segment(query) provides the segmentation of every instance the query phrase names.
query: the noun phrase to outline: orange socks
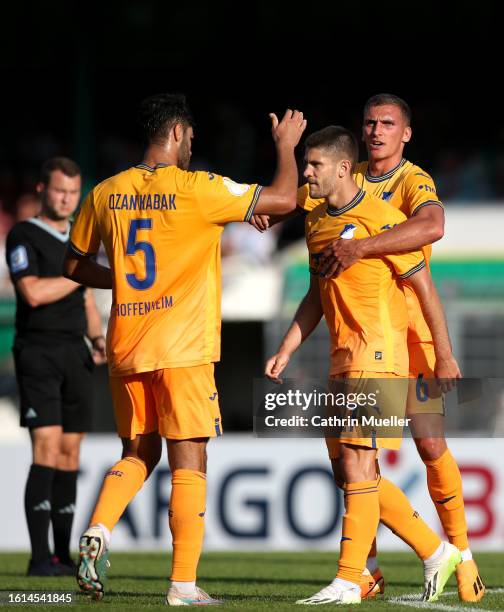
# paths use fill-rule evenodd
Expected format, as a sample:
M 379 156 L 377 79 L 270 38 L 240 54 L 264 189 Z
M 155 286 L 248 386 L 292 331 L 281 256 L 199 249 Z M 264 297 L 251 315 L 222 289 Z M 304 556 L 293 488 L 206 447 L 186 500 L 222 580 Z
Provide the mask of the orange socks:
M 370 550 L 368 554 L 368 557 L 376 557 L 377 555 L 377 543 L 376 536 L 373 540 Z
M 420 517 L 418 513 L 414 511 L 408 499 L 401 489 L 385 478 L 381 477 L 378 485 L 380 514 L 380 520 L 413 549 L 423 561 L 434 553 L 441 543 L 441 539 Z M 369 556 L 376 556 L 376 547 L 375 554 Z
M 206 495 L 206 475 L 201 472 L 185 469 L 176 469 L 172 475 L 172 488 L 169 515 L 169 521 L 173 542 L 172 581 L 189 582 L 196 580 L 196 571 L 202 547 L 204 531 L 204 522 Z
M 147 472 L 144 463 L 135 458 L 127 457 L 115 464 L 106 475 L 104 481 L 94 512 L 91 518 L 90 525 L 103 524 L 110 532 L 115 527 L 126 507 L 130 503 L 142 486 L 145 480 Z
M 379 479 L 375 480 L 348 484 L 344 485 L 345 504 L 346 510 L 343 520 L 342 534 L 338 572 L 336 577 L 356 584 L 360 583 L 361 575 L 365 567 L 367 557 L 380 520 L 380 510 L 378 494 L 378 486 Z
M 427 469 L 427 480 L 429 492 L 437 511 L 441 522 L 450 542 L 462 551 L 469 547 L 462 489 L 462 481 L 459 467 L 448 448 L 438 459 L 431 461 L 424 461 Z

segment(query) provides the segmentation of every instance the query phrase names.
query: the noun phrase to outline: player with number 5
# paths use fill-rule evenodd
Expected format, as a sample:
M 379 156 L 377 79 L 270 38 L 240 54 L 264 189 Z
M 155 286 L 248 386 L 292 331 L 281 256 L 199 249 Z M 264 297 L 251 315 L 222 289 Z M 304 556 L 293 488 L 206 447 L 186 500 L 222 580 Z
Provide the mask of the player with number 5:
M 188 172 L 194 123 L 183 96 L 166 94 L 150 97 L 141 104 L 141 122 L 148 144 L 142 163 L 102 182 L 92 190 L 83 204 L 71 234 L 71 245 L 65 262 L 67 277 L 88 286 L 113 289 L 113 300 L 107 338 L 111 387 L 118 433 L 123 443 L 122 458 L 107 474 L 89 526 L 80 541 L 81 560 L 77 578 L 81 589 L 98 599 L 102 597 L 110 534 L 123 512 L 158 463 L 161 453 L 161 438 L 166 438 L 172 481 L 169 517 L 173 541 L 172 575 L 166 602 L 171 605 L 212 604 L 220 603 L 195 586 L 196 572 L 203 539 L 206 489 L 206 445 L 209 438 L 221 435 L 221 421 L 214 379 L 214 363 L 220 359 L 220 239 L 225 223 L 250 220 L 253 214 L 286 214 L 295 208 L 298 177 L 294 151 L 307 124 L 301 112 L 288 110 L 280 122 L 274 114 L 270 115 L 277 154 L 277 171 L 271 185 L 240 184 L 211 172 Z M 93 259 L 102 241 L 107 252 L 110 269 L 97 264 Z

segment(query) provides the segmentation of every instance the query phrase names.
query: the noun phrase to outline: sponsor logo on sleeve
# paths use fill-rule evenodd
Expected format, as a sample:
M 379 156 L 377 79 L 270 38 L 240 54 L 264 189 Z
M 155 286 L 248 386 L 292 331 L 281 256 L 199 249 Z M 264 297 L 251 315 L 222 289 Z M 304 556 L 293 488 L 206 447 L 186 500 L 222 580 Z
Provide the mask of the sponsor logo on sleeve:
M 223 182 L 225 186 L 232 195 L 237 196 L 241 196 L 247 192 L 250 188 L 250 184 L 241 184 L 237 183 L 226 177 L 223 177 Z

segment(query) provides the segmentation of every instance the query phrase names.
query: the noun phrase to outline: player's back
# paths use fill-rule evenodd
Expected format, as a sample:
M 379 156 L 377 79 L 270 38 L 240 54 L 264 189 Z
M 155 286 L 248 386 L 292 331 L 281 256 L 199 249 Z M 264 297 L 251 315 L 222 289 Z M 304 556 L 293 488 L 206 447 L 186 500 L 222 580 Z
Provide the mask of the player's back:
M 109 362 L 112 375 L 123 375 L 171 367 L 185 367 L 218 361 L 220 350 L 220 238 L 225 221 L 244 220 L 256 196 L 249 186 L 239 186 L 220 176 L 204 172 L 188 172 L 173 166 L 160 165 L 154 169 L 142 164 L 105 180 L 94 189 L 80 214 L 84 216 L 72 236 L 72 246 L 78 250 L 80 244 L 86 244 L 95 253 L 101 237 L 107 253 L 113 275 L 113 300 L 108 334 Z M 90 227 L 96 222 L 93 238 L 87 239 L 83 228 L 88 218 Z M 243 187 L 241 193 L 231 194 L 229 183 L 236 188 Z

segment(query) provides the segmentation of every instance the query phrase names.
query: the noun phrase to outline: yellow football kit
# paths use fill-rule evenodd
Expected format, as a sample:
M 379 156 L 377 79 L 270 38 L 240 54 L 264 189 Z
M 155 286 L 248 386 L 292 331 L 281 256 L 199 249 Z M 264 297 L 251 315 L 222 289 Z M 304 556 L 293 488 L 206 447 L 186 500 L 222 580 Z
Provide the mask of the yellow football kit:
M 123 417 L 117 420 L 123 434 L 128 428 L 123 419 L 125 411 L 130 413 L 130 438 L 155 426 L 153 419 L 144 412 L 156 407 L 160 430 L 168 437 L 183 438 L 189 433 L 194 436 L 194 418 L 183 414 L 162 424 L 161 414 L 168 414 L 167 404 L 153 398 L 170 398 L 169 403 L 176 408 L 187 403 L 190 392 L 186 384 L 171 385 L 169 391 L 163 388 L 170 376 L 151 376 L 152 372 L 168 368 L 190 368 L 192 377 L 201 377 L 201 389 L 205 389 L 200 403 L 207 417 L 201 436 L 215 435 L 216 402 L 208 368 L 199 368 L 219 360 L 221 316 L 220 239 L 225 223 L 250 220 L 262 187 L 256 185 L 238 184 L 225 177 L 206 172 L 188 172 L 171 165 L 160 164 L 155 168 L 140 164 L 106 180 L 94 188 L 83 203 L 71 233 L 71 247 L 80 255 L 95 255 L 102 241 L 110 263 L 113 280 L 113 299 L 107 337 L 107 350 L 111 377 L 121 377 L 111 385 L 117 398 L 114 404 Z M 162 386 L 146 396 L 145 386 Z M 131 398 L 127 408 L 122 408 L 125 397 Z M 129 387 L 120 392 L 120 385 Z
M 407 378 L 409 373 L 407 340 L 408 326 L 408 312 L 406 300 L 400 279 L 407 279 L 426 265 L 422 252 L 416 252 L 361 259 L 336 278 L 326 279 L 321 276 L 318 280 L 322 305 L 331 340 L 331 377 L 369 378 L 396 377 Z M 406 218 L 404 214 L 388 204 L 381 202 L 377 197 L 360 190 L 352 201 L 339 210 L 326 203 L 320 204 L 308 214 L 305 226 L 311 273 L 316 275 L 321 254 L 326 246 L 337 237 L 342 239 L 365 238 L 386 231 L 386 226 L 403 222 Z M 401 440 L 391 437 L 373 439 L 349 438 L 349 443 L 374 447 L 397 448 Z M 347 438 L 327 438 L 331 456 L 337 455 L 339 443 Z M 397 398 L 397 416 L 405 408 L 407 388 L 401 385 L 405 398 Z
M 438 198 L 434 182 L 430 175 L 421 168 L 403 158 L 396 167 L 382 176 L 375 177 L 368 175 L 368 162 L 361 162 L 355 167 L 353 177 L 359 187 L 402 211 L 408 219 L 422 208 L 429 205 L 444 206 Z M 418 384 L 422 379 L 434 377 L 435 358 L 431 334 L 422 312 L 417 296 L 409 286 L 404 287 L 408 307 L 409 319 L 408 337 L 410 372 L 410 376 L 417 379 L 417 385 L 412 385 L 408 399 L 408 413 L 426 412 L 443 413 L 442 397 L 432 398 L 418 394 Z M 306 184 L 298 189 L 297 206 L 306 213 L 319 204 L 321 200 L 310 198 L 308 185 Z M 431 245 L 426 245 L 422 250 L 427 266 L 429 266 L 432 250 Z M 390 229 L 394 224 L 388 224 Z

